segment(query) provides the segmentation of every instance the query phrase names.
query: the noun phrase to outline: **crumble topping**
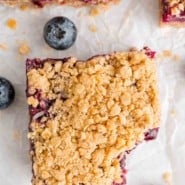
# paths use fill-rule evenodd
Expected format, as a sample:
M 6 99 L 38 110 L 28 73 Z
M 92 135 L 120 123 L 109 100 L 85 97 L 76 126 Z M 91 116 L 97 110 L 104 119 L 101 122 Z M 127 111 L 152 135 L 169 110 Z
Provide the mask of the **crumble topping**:
M 36 93 L 39 89 L 39 98 L 51 104 L 48 109 L 49 116 L 43 116 L 42 111 L 36 117 L 36 119 L 32 119 L 30 125 L 31 130 L 29 137 L 34 145 L 31 152 L 33 161 L 33 168 L 34 174 L 33 181 L 33 185 L 73 185 L 110 185 L 122 182 L 122 170 L 118 156 L 126 151 L 131 150 L 136 144 L 144 139 L 144 133 L 150 129 L 158 127 L 159 119 L 158 94 L 156 84 L 155 63 L 143 52 L 134 51 L 130 52 L 123 52 L 102 56 L 96 56 L 86 61 L 79 61 L 75 58 L 71 58 L 56 61 L 50 60 L 44 62 L 43 67 L 37 68 L 30 68 L 27 73 L 29 94 L 28 103 L 31 107 L 36 107 L 39 103 Z

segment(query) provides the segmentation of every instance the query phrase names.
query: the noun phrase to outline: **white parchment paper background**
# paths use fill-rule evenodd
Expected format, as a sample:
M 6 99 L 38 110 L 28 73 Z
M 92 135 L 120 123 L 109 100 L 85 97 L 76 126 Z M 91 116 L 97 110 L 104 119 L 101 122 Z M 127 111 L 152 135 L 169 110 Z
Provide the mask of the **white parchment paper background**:
M 7 51 L 0 49 L 0 76 L 6 77 L 14 84 L 16 91 L 16 98 L 14 104 L 6 110 L 0 111 L 0 185 L 30 185 L 31 173 L 31 165 L 28 154 L 29 146 L 27 138 L 28 116 L 25 98 L 25 59 L 28 57 L 32 58 L 36 57 L 43 58 L 52 57 L 56 58 L 60 57 L 73 56 L 77 57 L 81 59 L 85 59 L 97 54 L 107 53 L 117 50 L 127 50 L 133 46 L 140 48 L 144 46 L 148 46 L 159 53 L 166 49 L 170 50 L 180 56 L 181 60 L 177 62 L 172 61 L 172 59 L 158 59 L 157 66 L 161 98 L 162 114 L 162 124 L 158 139 L 154 141 L 142 144 L 128 156 L 127 161 L 128 176 L 127 177 L 128 185 L 165 185 L 162 176 L 164 172 L 169 171 L 172 173 L 173 185 L 185 185 L 185 84 L 185 29 L 161 28 L 158 26 L 159 14 L 158 0 L 122 0 L 121 4 L 112 7 L 107 11 L 96 17 L 89 16 L 89 8 L 55 7 L 48 7 L 43 9 L 22 11 L 21 10 L 0 6 L 0 43 L 5 43 L 9 49 Z M 60 15 L 68 17 L 75 22 L 78 29 L 78 37 L 74 46 L 68 50 L 64 51 L 56 51 L 48 47 L 45 43 L 42 36 L 43 25 L 51 18 Z M 18 55 L 18 47 L 20 43 L 26 41 L 30 47 L 31 51 L 28 56 L 24 56 Z M 4 25 L 8 18 L 15 18 L 19 24 L 14 32 Z M 97 31 L 94 33 L 88 30 L 91 25 L 96 25 Z

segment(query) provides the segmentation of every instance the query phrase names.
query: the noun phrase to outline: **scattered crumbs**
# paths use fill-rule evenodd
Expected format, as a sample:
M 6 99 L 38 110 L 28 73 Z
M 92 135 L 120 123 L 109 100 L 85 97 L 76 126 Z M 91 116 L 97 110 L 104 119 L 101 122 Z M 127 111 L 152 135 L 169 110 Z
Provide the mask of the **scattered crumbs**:
M 167 172 L 163 173 L 163 178 L 164 182 L 168 185 L 172 185 L 172 176 L 170 172 Z
M 14 140 L 17 141 L 19 141 L 21 136 L 20 133 L 21 132 L 17 130 L 13 130 L 13 131 L 12 135 Z
M 102 9 L 100 10 L 107 11 L 110 7 L 110 5 L 108 4 L 103 4 L 98 6 Z
M 8 49 L 6 45 L 7 44 L 1 43 L 0 44 L 0 49 L 5 50 L 7 50 Z
M 18 62 L 22 61 L 22 57 L 19 55 L 16 56 L 16 61 Z
M 100 12 L 99 11 L 98 7 L 92 7 L 89 12 L 89 15 L 92 16 L 98 16 Z
M 21 55 L 25 55 L 29 54 L 30 50 L 30 48 L 26 42 L 23 42 L 19 47 L 19 52 Z
M 162 56 L 164 55 L 160 53 L 156 53 L 158 59 L 163 59 L 164 57 Z
M 20 7 L 21 10 L 24 11 L 28 9 L 28 6 L 25 4 L 21 4 Z
M 77 15 L 79 15 L 77 16 L 81 18 L 85 17 L 85 16 L 84 12 L 80 11 L 80 13 L 79 11 Z
M 89 25 L 89 27 L 88 27 L 91 32 L 97 32 L 97 27 L 94 25 Z
M 132 47 L 131 46 L 130 51 L 136 51 L 139 50 L 135 47 Z
M 11 29 L 16 29 L 17 25 L 17 21 L 15 19 L 11 18 L 7 20 L 6 25 Z
M 170 50 L 163 50 L 163 52 L 157 55 L 158 57 L 162 59 L 165 58 L 170 58 L 175 62 L 180 61 L 180 56 L 171 52 Z
M 163 52 L 163 56 L 166 57 L 171 57 L 172 56 L 172 52 L 169 50 L 164 50 Z
M 173 118 L 174 116 L 175 118 L 176 114 L 175 110 L 171 110 L 170 114 Z
M 180 61 L 180 56 L 176 54 L 173 55 L 173 60 L 176 62 Z
M 120 0 L 115 0 L 115 4 L 121 3 L 120 2 Z

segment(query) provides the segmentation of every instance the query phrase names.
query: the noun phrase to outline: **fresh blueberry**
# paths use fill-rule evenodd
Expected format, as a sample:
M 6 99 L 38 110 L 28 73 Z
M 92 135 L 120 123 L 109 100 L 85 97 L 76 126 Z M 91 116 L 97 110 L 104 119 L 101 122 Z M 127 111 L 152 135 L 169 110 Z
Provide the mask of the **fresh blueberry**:
M 0 77 L 0 109 L 4 109 L 6 108 L 13 102 L 15 95 L 14 87 L 12 85 L 8 80 L 2 77 Z
M 67 18 L 65 17 L 55 17 L 47 22 L 44 28 L 43 36 L 47 44 L 51 47 L 58 50 L 62 50 L 67 49 L 73 45 L 76 39 L 77 35 L 77 29 L 73 22 Z

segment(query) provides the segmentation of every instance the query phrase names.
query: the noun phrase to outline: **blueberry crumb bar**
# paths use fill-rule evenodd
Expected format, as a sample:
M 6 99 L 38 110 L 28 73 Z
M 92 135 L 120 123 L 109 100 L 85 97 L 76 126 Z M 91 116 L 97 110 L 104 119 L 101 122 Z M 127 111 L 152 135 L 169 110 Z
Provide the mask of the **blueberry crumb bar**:
M 167 25 L 169 25 L 177 27 L 181 27 L 185 26 L 185 0 L 160 0 L 161 10 L 161 18 L 160 22 L 162 26 Z
M 145 140 L 155 139 L 157 135 L 159 124 L 159 105 L 154 56 L 156 54 L 146 47 L 143 51 L 116 52 L 111 54 L 98 56 L 93 57 L 85 61 L 78 60 L 74 58 L 40 60 L 40 59 L 27 60 L 26 64 L 27 84 L 27 99 L 30 114 L 29 135 L 31 146 L 31 154 L 33 165 L 33 172 L 32 185 L 126 185 L 125 154 L 131 150 L 139 143 Z
M 0 3 L 3 3 L 11 5 L 24 5 L 22 4 L 32 6 L 42 7 L 48 4 L 62 4 L 60 5 L 66 4 L 74 6 L 80 6 L 89 5 L 93 5 L 108 4 L 112 2 L 113 3 L 115 3 L 119 0 L 0 0 Z

